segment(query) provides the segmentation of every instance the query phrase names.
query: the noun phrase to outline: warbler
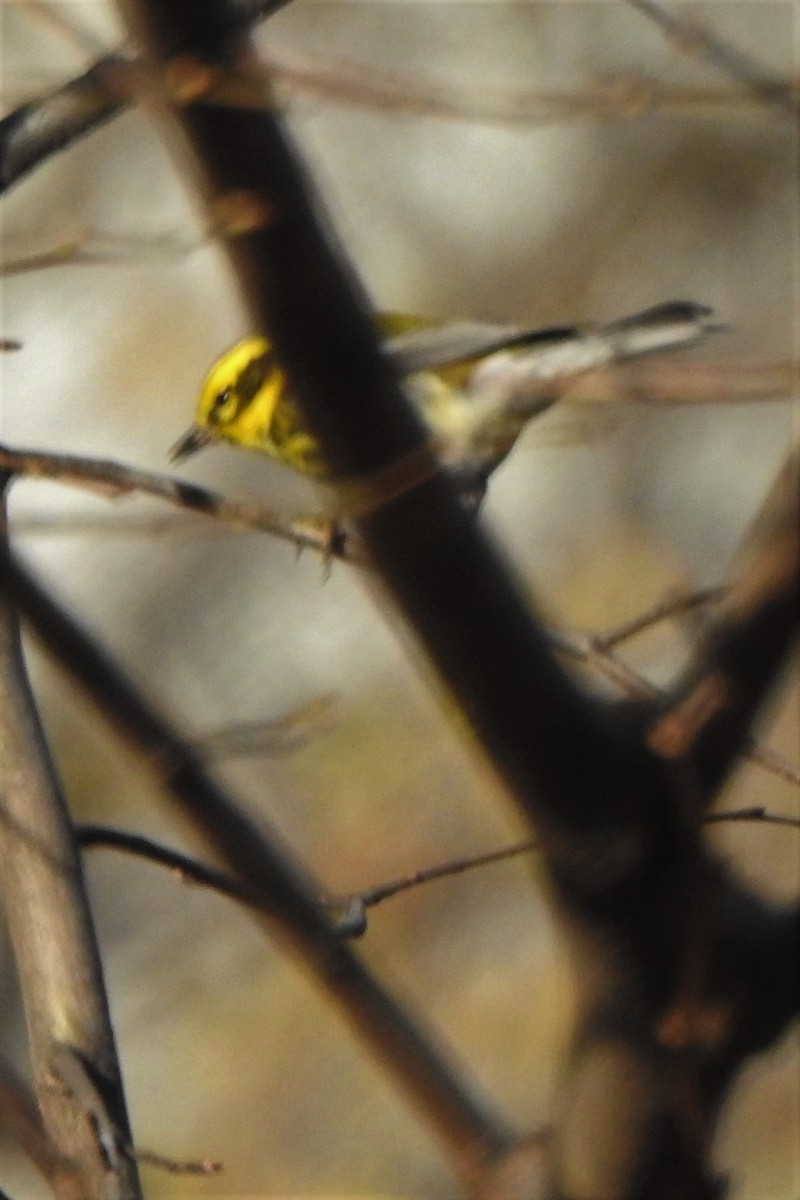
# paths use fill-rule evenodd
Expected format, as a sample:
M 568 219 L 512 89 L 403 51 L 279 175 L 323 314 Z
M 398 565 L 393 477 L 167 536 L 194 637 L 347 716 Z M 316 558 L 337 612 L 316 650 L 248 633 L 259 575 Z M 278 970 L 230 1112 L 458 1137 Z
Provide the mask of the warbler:
M 596 368 L 639 355 L 691 344 L 708 332 L 710 309 L 696 303 L 675 300 L 601 327 L 560 326 L 534 330 L 469 321 L 438 325 L 423 318 L 397 313 L 378 314 L 375 320 L 385 351 L 403 376 L 405 390 L 428 422 L 446 464 L 461 469 L 470 480 L 485 479 L 509 451 L 527 421 L 560 398 L 564 381 Z M 323 479 L 329 474 L 318 444 L 306 426 L 268 337 L 255 333 L 239 341 L 214 362 L 201 386 L 194 425 L 174 444 L 170 456 L 175 462 L 218 440 L 262 452 L 311 477 Z

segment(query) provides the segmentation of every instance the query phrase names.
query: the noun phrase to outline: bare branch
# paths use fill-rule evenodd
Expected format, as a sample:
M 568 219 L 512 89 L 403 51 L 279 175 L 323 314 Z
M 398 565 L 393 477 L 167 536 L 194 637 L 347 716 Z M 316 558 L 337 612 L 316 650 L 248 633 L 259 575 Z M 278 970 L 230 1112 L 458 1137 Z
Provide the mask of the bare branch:
M 478 89 L 473 80 L 468 90 L 437 86 L 413 77 L 371 72 L 366 64 L 302 61 L 285 50 L 272 51 L 264 67 L 270 79 L 288 91 L 318 96 L 328 101 L 379 110 L 473 122 L 536 125 L 580 119 L 602 120 L 634 119 L 654 113 L 702 119 L 746 113 L 753 100 L 796 114 L 800 103 L 797 87 L 767 77 L 748 57 L 683 16 L 677 16 L 655 0 L 628 0 L 653 19 L 684 48 L 699 54 L 744 86 L 744 90 L 678 89 L 632 72 L 599 79 L 585 90 L 561 91 L 534 89 L 518 91 Z M 119 113 L 136 96 L 140 83 L 137 63 L 118 52 L 100 57 L 85 73 L 53 91 L 31 99 L 0 120 L 0 194 L 43 161 Z M 240 0 L 225 31 L 228 35 L 281 9 L 289 0 Z M 77 43 L 82 39 L 57 6 L 30 3 L 31 10 L 43 12 Z
M 0 445 L 0 466 L 25 477 L 52 479 L 97 491 L 112 498 L 140 492 L 225 523 L 232 529 L 251 529 L 270 533 L 294 544 L 298 549 L 309 548 L 321 554 L 325 561 L 336 559 L 364 565 L 364 557 L 353 539 L 339 522 L 312 516 L 289 517 L 249 500 L 234 500 L 176 478 L 134 468 L 113 461 L 6 448 Z M 614 655 L 613 647 L 641 627 L 664 618 L 674 603 L 676 613 L 701 602 L 701 597 L 660 602 L 652 612 L 633 619 L 628 633 L 627 626 L 603 635 L 563 629 L 544 631 L 551 648 L 579 661 L 606 678 L 629 697 L 644 700 L 659 700 L 666 694 Z M 744 753 L 770 771 L 794 784 L 800 784 L 800 770 L 775 751 L 749 739 Z M 147 518 L 141 527 L 135 524 L 133 532 L 160 532 L 164 527 Z M 78 531 L 96 531 L 99 519 L 93 516 L 78 522 Z M 47 533 L 64 533 L 64 521 L 51 526 L 45 522 Z M 99 524 L 101 532 L 116 532 L 116 526 Z M 28 518 L 21 526 L 27 529 L 32 519 Z
M 182 541 L 226 537 L 236 532 L 236 527 L 226 528 L 225 524 L 214 524 L 195 516 L 178 513 L 157 516 L 86 511 L 81 512 L 71 511 L 40 510 L 13 516 L 12 523 L 14 534 L 42 538 L 82 537 L 90 535 L 94 538 L 105 537 L 118 538 L 139 537 L 158 538 L 168 535 L 178 535 Z M 239 533 L 247 532 L 240 527 Z
M 635 700 L 663 702 L 669 700 L 669 691 L 658 687 L 620 659 L 612 648 L 606 648 L 606 636 L 573 630 L 549 629 L 548 636 L 551 646 L 556 650 L 584 664 L 591 670 L 605 678 L 627 696 Z M 775 775 L 796 786 L 800 786 L 800 766 L 791 762 L 783 755 L 748 735 L 743 746 L 743 754 Z
M 246 891 L 236 879 L 183 853 L 164 846 L 149 837 L 97 824 L 82 824 L 75 827 L 75 833 L 79 846 L 85 850 L 96 848 L 114 849 L 146 860 L 165 867 L 182 879 L 238 901 L 247 902 Z
M 72 1165 L 64 1157 L 58 1146 L 47 1133 L 33 1095 L 25 1081 L 21 1078 L 10 1062 L 4 1059 L 0 1061 L 0 1126 L 10 1133 L 46 1179 L 52 1179 L 69 1170 Z
M 133 468 L 111 461 L 27 451 L 15 451 L 0 446 L 0 466 L 28 477 L 55 479 L 64 483 L 81 485 L 114 496 L 141 492 L 224 522 L 235 529 L 254 529 L 273 534 L 302 548 L 311 548 L 326 558 L 354 562 L 364 561 L 343 527 L 337 522 L 313 516 L 287 517 L 251 501 L 237 501 L 178 479 Z M 625 627 L 606 635 L 552 629 L 545 633 L 551 647 L 590 666 L 631 697 L 650 700 L 665 694 L 613 654 L 613 647 L 636 630 L 662 618 L 662 608 L 674 605 L 676 613 L 701 601 L 699 597 L 660 603 L 652 612 L 632 620 L 629 633 Z M 745 753 L 770 771 L 795 784 L 800 784 L 800 771 L 776 751 L 749 740 Z M 141 531 L 150 533 L 154 527 L 149 517 Z M 97 518 L 91 517 L 86 527 L 94 532 Z M 46 532 L 63 532 L 60 523 Z
M 133 87 L 130 62 L 120 57 L 110 56 L 99 60 L 84 74 L 50 93 L 43 95 L 20 106 L 0 120 L 0 195 L 54 153 L 64 149 L 77 139 L 117 114 L 129 102 Z
M 101 264 L 149 261 L 180 260 L 203 245 L 200 239 L 182 237 L 175 231 L 158 236 L 111 234 L 82 229 L 47 249 L 23 257 L 6 259 L 0 266 L 0 275 L 7 277 L 42 270 L 49 267 L 78 266 L 93 266 Z
M 487 1160 L 513 1144 L 507 1127 L 475 1097 L 435 1047 L 435 1041 L 379 985 L 339 935 L 316 898 L 322 891 L 272 832 L 265 832 L 263 818 L 257 827 L 222 789 L 210 779 L 193 749 L 171 729 L 168 723 L 152 710 L 121 671 L 9 554 L 1 565 L 0 578 L 47 649 L 85 691 L 97 709 L 142 756 L 170 798 L 226 864 L 242 888 L 246 903 L 265 917 L 270 932 L 303 961 L 310 972 L 427 1117 L 462 1172 L 469 1177 Z
M 53 154 L 61 151 L 123 110 L 136 95 L 139 87 L 138 69 L 135 62 L 119 52 L 100 57 L 85 73 L 52 91 L 31 99 L 0 119 L 0 195 Z M 245 27 L 253 22 L 267 17 L 287 4 L 290 0 L 240 0 L 232 29 Z M 65 19 L 63 6 L 29 1 L 28 8 L 40 18 L 44 17 L 77 45 L 84 41 L 75 24 Z
M 326 909 L 338 937 L 361 937 L 367 928 L 366 912 L 370 908 L 407 890 L 538 851 L 536 839 L 527 839 L 495 850 L 458 858 L 410 873 L 399 878 L 339 897 L 319 900 Z M 245 889 L 232 877 L 180 852 L 164 846 L 147 837 L 105 826 L 82 824 L 75 828 L 78 844 L 85 850 L 96 848 L 114 849 L 166 867 L 183 879 L 245 904 L 250 903 Z M 759 805 L 704 815 L 703 824 L 734 823 L 750 823 L 773 824 L 800 829 L 800 817 L 771 813 Z
M 233 527 L 252 529 L 270 533 L 294 544 L 298 549 L 311 548 L 329 558 L 352 558 L 351 548 L 345 535 L 338 525 L 329 519 L 310 516 L 288 517 L 255 502 L 231 500 L 217 493 L 174 477 L 149 472 L 112 461 L 23 450 L 15 451 L 0 445 L 0 468 L 31 478 L 51 479 L 88 488 L 110 498 L 139 493 L 148 495 L 205 516 L 224 521 Z
M 539 847 L 535 839 L 528 839 L 492 851 L 462 857 L 413 872 L 398 879 L 374 886 L 342 898 L 341 903 L 352 902 L 355 898 L 366 909 L 416 887 L 538 851 Z M 771 813 L 762 807 L 754 806 L 705 815 L 703 819 L 704 824 L 746 822 L 781 825 L 800 829 L 800 817 Z
M 594 648 L 602 653 L 612 649 L 656 625 L 666 620 L 682 616 L 688 612 L 719 600 L 724 593 L 724 589 L 718 586 L 702 589 L 698 592 L 668 596 L 638 616 L 602 634 L 595 634 L 592 639 Z
M 220 1172 L 223 1168 L 223 1164 L 218 1161 L 210 1159 L 196 1160 L 176 1160 L 146 1149 L 129 1148 L 128 1152 L 138 1163 L 158 1169 L 170 1174 L 206 1176 Z
M 79 862 L 63 800 L 51 768 L 48 750 L 25 672 L 15 614 L 6 586 L 5 560 L 8 552 L 4 536 L 0 536 L 0 849 L 3 896 L 23 994 L 35 1088 L 47 1136 L 59 1150 L 50 1179 L 58 1198 L 73 1196 L 77 1181 L 91 1197 L 105 1194 L 110 1172 L 114 1176 L 119 1200 L 139 1200 L 140 1194 L 135 1168 L 122 1158 L 110 1162 L 95 1125 L 70 1089 L 61 1085 L 54 1062 L 60 1046 L 69 1046 L 90 1066 L 98 1087 L 95 1117 L 122 1145 L 131 1139 L 95 937 Z
M 704 824 L 735 822 L 751 822 L 781 825 L 800 829 L 800 818 L 782 814 L 771 813 L 759 806 L 754 806 L 737 810 L 723 811 L 718 813 L 706 814 L 703 818 Z
M 659 25 L 678 48 L 699 57 L 742 85 L 758 101 L 782 110 L 786 115 L 795 119 L 800 115 L 800 99 L 796 88 L 773 78 L 752 58 L 689 16 L 686 8 L 670 8 L 659 0 L 627 0 L 630 4 Z
M 467 88 L 437 85 L 415 76 L 383 71 L 377 73 L 363 62 L 341 61 L 334 63 L 300 59 L 282 47 L 269 53 L 266 69 L 291 100 L 293 93 L 320 97 L 326 101 L 385 112 L 485 124 L 536 126 L 580 120 L 600 121 L 635 120 L 656 113 L 683 119 L 716 119 L 744 114 L 752 109 L 752 98 L 739 90 L 673 87 L 640 73 L 628 72 L 601 78 L 585 89 L 491 89 L 474 82 Z
M 710 801 L 747 741 L 751 723 L 786 660 L 800 624 L 800 525 L 797 520 L 800 476 L 800 456 L 796 449 L 788 458 L 738 554 L 729 587 L 708 626 L 692 664 L 648 735 L 649 745 L 667 760 L 691 762 L 705 803 Z
M 656 361 L 642 360 L 618 365 L 611 371 L 598 371 L 584 376 L 564 398 L 574 403 L 597 402 L 642 404 L 648 406 L 682 407 L 714 404 L 719 405 L 775 401 L 791 402 L 800 385 L 800 361 L 790 360 L 759 364 L 701 361 L 683 362 L 673 359 L 660 359 Z

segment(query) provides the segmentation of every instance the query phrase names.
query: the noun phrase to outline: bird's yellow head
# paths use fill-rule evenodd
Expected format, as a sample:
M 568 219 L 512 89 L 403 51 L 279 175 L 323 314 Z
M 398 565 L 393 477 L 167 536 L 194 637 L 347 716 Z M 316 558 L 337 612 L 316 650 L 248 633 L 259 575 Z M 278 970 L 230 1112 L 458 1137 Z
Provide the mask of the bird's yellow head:
M 252 335 L 235 344 L 214 363 L 206 376 L 199 395 L 195 423 L 173 448 L 171 455 L 173 462 L 184 458 L 216 440 L 225 440 L 238 446 L 267 453 L 299 471 L 314 476 L 324 473 L 315 440 L 303 425 L 297 408 L 290 395 L 284 373 L 277 364 L 269 341 L 261 335 Z

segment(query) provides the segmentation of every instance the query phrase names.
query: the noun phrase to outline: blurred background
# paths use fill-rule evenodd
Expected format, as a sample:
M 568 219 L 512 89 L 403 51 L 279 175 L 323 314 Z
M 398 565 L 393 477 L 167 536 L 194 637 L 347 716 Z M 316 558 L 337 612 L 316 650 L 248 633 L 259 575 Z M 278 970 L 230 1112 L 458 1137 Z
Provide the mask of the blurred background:
M 711 304 L 727 329 L 684 358 L 747 367 L 799 359 L 798 128 L 778 112 L 744 98 L 716 107 L 697 100 L 697 89 L 731 89 L 724 75 L 689 55 L 630 5 L 610 0 L 548 3 L 296 0 L 258 31 L 259 46 L 278 63 L 483 103 L 511 94 L 612 95 L 568 119 L 487 121 L 364 106 L 283 84 L 287 118 L 346 250 L 378 308 L 538 325 L 614 318 L 667 298 Z M 464 738 L 403 630 L 354 570 L 260 535 L 182 519 L 144 500 L 115 501 L 36 481 L 12 488 L 14 542 L 39 574 L 120 659 L 148 696 L 193 737 L 234 721 L 268 719 L 330 695 L 327 718 L 302 750 L 220 766 L 220 774 L 252 814 L 278 831 L 335 895 L 459 856 L 492 849 L 525 835 L 501 790 Z M 148 1198 L 300 1195 L 455 1197 L 458 1187 L 433 1139 L 298 969 L 234 906 L 142 862 L 97 849 L 86 861 L 137 1143 L 171 1157 L 222 1159 L 226 1173 L 200 1182 L 144 1171 Z M 2 204 L 4 260 L 45 253 L 79 238 L 118 257 L 17 273 L 3 279 L 2 333 L 24 347 L 2 358 L 2 440 L 10 445 L 107 458 L 166 472 L 168 449 L 191 420 L 197 388 L 211 360 L 247 329 L 220 251 L 204 234 L 182 163 L 144 112 L 128 112 L 52 160 L 12 190 Z M 529 430 L 492 482 L 482 518 L 526 591 L 553 624 L 603 631 L 671 592 L 716 584 L 783 456 L 797 412 L 789 395 L 769 402 L 660 409 L 617 406 L 589 424 L 550 414 Z M 452 1050 L 468 1075 L 522 1131 L 546 1124 L 571 1018 L 571 976 L 533 860 L 514 860 L 406 893 L 375 911 L 359 951 Z M 202 853 L 146 773 L 31 645 L 28 659 L 74 818 L 111 823 Z M 800 1190 L 798 1032 L 749 1069 L 724 1117 L 716 1156 L 740 1200 L 795 1200 Z M 4 109 L 79 73 L 122 39 L 111 4 L 59 2 L 70 36 L 25 3 L 2 3 Z M 682 8 L 782 79 L 798 76 L 800 20 L 793 0 L 726 1 Z M 188 462 L 183 477 L 290 512 L 319 510 L 320 496 L 276 462 L 221 446 Z M 723 855 L 767 894 L 781 900 L 798 893 L 800 838 L 792 831 L 740 824 L 712 834 Z M 682 661 L 691 629 L 664 626 L 628 645 L 626 659 L 656 682 L 669 681 Z M 750 765 L 736 774 L 723 801 L 797 814 L 796 790 Z M 0 940 L 2 1038 L 25 1068 L 24 1032 L 7 944 Z M 798 696 L 788 685 L 761 732 L 765 741 L 797 759 Z M 34 1200 L 48 1193 L 8 1142 L 0 1142 L 0 1189 Z M 642 103 L 644 77 L 675 101 Z

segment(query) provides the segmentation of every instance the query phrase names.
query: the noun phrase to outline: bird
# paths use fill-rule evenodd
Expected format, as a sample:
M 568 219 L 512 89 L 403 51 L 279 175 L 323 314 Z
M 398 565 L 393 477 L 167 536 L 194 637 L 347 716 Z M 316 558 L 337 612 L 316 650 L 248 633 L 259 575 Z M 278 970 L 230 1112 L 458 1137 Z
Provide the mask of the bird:
M 555 404 L 564 390 L 564 383 L 586 371 L 637 356 L 693 344 L 712 328 L 710 307 L 690 301 L 669 301 L 605 325 L 569 325 L 529 329 L 477 321 L 435 322 L 407 313 L 380 313 L 374 318 L 384 351 L 400 373 L 406 393 L 423 415 L 436 440 L 443 463 L 470 480 L 470 486 L 485 480 L 506 456 L 529 419 Z M 308 428 L 269 337 L 257 332 L 239 340 L 216 360 L 206 374 L 199 393 L 194 423 L 172 448 L 169 458 L 176 463 L 219 440 L 266 454 L 306 476 L 322 481 L 331 476 L 316 438 Z

